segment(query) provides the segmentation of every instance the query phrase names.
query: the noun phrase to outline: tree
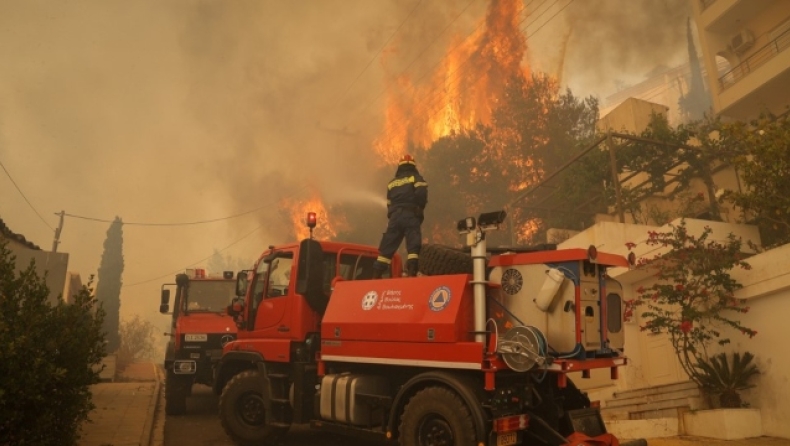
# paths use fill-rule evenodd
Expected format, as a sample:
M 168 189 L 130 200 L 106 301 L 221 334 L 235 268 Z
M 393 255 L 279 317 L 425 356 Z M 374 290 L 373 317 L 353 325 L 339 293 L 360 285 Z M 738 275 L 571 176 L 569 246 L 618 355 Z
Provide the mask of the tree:
M 103 327 L 107 335 L 107 348 L 109 352 L 114 352 L 120 347 L 119 332 L 120 304 L 120 296 L 122 284 L 122 274 L 124 269 L 122 220 L 117 216 L 109 227 L 104 244 L 104 250 L 98 272 L 98 280 L 96 290 L 96 298 L 102 305 L 106 314 Z
M 705 381 L 697 364 L 709 362 L 709 348 L 713 342 L 723 346 L 731 341 L 724 330 L 733 329 L 752 338 L 758 333 L 754 330 L 743 326 L 735 316 L 749 311 L 744 300 L 735 298 L 734 293 L 743 286 L 728 274 L 734 268 L 751 269 L 750 265 L 742 259 L 740 239 L 730 234 L 725 242 L 710 241 L 711 227 L 706 227 L 698 238 L 689 233 L 684 220 L 678 225 L 672 225 L 669 232 L 649 232 L 646 243 L 650 246 L 669 248 L 669 252 L 638 260 L 638 266 L 654 271 L 655 283 L 649 286 L 637 288 L 638 297 L 635 303 L 647 309 L 640 315 L 647 321 L 639 328 L 643 330 L 667 332 L 680 363 L 687 375 L 701 386 Z
M 141 359 L 151 359 L 156 353 L 155 345 L 156 339 L 155 333 L 157 328 L 150 321 L 141 319 L 139 315 L 135 315 L 133 318 L 122 321 L 120 325 L 119 333 L 120 345 L 118 349 L 116 359 L 118 368 L 122 370 L 129 364 Z
M 730 156 L 729 161 L 741 175 L 745 188 L 731 192 L 724 196 L 729 199 L 745 213 L 746 221 L 755 224 L 760 228 L 764 246 L 778 245 L 790 242 L 790 197 L 787 193 L 790 188 L 790 115 L 786 114 L 778 118 L 766 114 L 751 123 L 737 122 L 722 124 L 719 132 L 722 145 Z
M 219 250 L 215 248 L 211 257 L 209 258 L 207 266 L 209 274 L 220 274 L 225 271 L 233 271 L 234 273 L 245 269 L 249 269 L 253 266 L 253 261 L 249 261 L 229 255 L 223 256 Z
M 75 444 L 79 437 L 79 428 L 93 407 L 89 385 L 98 382 L 98 367 L 104 355 L 103 312 L 91 295 L 90 283 L 73 297 L 74 304 L 65 303 L 62 299 L 53 305 L 47 302 L 49 291 L 45 279 L 37 275 L 34 262 L 25 270 L 15 275 L 15 258 L 7 248 L 5 242 L 0 241 L 0 375 L 3 381 L 0 390 L 0 445 L 62 445 Z

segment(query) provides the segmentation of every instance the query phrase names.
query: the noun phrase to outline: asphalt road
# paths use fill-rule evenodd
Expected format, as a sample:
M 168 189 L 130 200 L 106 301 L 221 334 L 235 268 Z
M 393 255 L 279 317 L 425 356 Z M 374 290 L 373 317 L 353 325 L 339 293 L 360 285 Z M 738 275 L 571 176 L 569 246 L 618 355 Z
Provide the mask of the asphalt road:
M 193 388 L 192 396 L 187 399 L 187 414 L 182 416 L 166 416 L 164 431 L 164 446 L 235 446 L 233 442 L 225 433 L 220 423 L 218 415 L 218 399 L 208 387 L 198 385 Z M 384 446 L 389 443 L 374 443 L 312 430 L 305 426 L 298 426 L 290 430 L 282 446 Z

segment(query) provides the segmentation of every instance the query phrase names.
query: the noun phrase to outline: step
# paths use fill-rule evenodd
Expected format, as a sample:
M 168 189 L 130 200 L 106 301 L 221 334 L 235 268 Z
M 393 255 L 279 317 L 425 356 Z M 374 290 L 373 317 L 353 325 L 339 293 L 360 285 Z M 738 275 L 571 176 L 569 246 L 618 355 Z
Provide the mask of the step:
M 701 407 L 702 403 L 700 397 L 693 398 L 683 398 L 653 402 L 642 404 L 635 404 L 624 406 L 602 408 L 601 413 L 606 417 L 621 419 L 631 419 L 654 418 L 659 416 L 655 414 L 661 414 L 661 416 L 677 416 L 677 408 L 697 409 Z M 628 413 L 628 418 L 624 417 L 624 413 Z
M 685 381 L 683 382 L 673 383 L 649 387 L 644 388 L 632 389 L 614 393 L 614 398 L 618 399 L 625 398 L 630 398 L 647 395 L 653 395 L 691 389 L 698 389 L 697 384 L 692 381 Z
M 685 398 L 692 398 L 701 396 L 698 388 L 693 389 L 677 390 L 669 392 L 656 394 L 650 394 L 625 398 L 619 397 L 604 401 L 604 407 L 611 408 L 640 404 L 645 404 L 669 400 L 675 400 Z

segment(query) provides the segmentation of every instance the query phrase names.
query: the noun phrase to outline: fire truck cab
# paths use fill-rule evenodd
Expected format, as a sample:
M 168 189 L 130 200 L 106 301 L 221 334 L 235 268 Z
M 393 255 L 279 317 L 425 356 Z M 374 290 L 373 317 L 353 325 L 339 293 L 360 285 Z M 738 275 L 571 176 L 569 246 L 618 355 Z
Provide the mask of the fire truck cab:
M 214 389 L 220 396 L 220 419 L 227 434 L 239 445 L 274 444 L 294 425 L 307 424 L 314 429 L 375 440 L 396 440 L 402 445 L 504 446 L 526 444 L 557 446 L 594 444 L 584 442 L 593 437 L 599 444 L 616 444 L 617 440 L 607 433 L 599 412 L 566 375 L 571 372 L 607 368 L 616 379 L 618 367 L 627 364 L 622 351 L 622 301 L 617 285 L 605 274 L 608 267 L 629 265 L 625 257 L 598 252 L 594 248 L 565 250 L 526 248 L 496 255 L 487 253 L 485 234 L 498 228 L 506 215 L 500 211 L 458 221 L 458 231 L 465 236 L 470 253 L 454 252 L 472 258 L 474 272 L 402 278 L 400 259 L 393 259 L 389 277 L 370 281 L 377 248 L 307 239 L 298 244 L 269 248 L 246 276 L 240 276 L 233 312 L 238 318 L 239 338 L 225 346 Z
M 227 313 L 227 307 L 235 296 L 235 281 L 233 272 L 226 271 L 219 275 L 207 275 L 204 268 L 187 269 L 185 273 L 176 275 L 175 282 L 162 285 L 159 313 L 171 315 L 170 340 L 167 347 L 164 364 L 166 373 L 165 391 L 166 397 L 166 414 L 171 415 L 180 415 L 186 411 L 186 400 L 194 384 L 213 385 L 215 364 L 221 359 L 222 347 L 227 343 L 235 339 L 237 330 L 234 320 Z M 170 298 L 171 288 L 175 288 L 175 298 L 171 313 L 170 309 Z

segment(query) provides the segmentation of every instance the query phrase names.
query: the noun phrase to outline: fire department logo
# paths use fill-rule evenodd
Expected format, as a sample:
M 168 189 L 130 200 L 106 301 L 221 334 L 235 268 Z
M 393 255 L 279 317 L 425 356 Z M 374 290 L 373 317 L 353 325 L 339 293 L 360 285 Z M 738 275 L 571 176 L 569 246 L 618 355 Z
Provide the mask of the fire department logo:
M 449 302 L 451 298 L 451 292 L 449 288 L 444 286 L 441 286 L 432 292 L 429 298 L 429 308 L 433 311 L 440 311 L 444 309 Z
M 367 311 L 372 309 L 376 304 L 378 300 L 378 295 L 376 291 L 370 291 L 362 298 L 362 306 L 363 310 Z

